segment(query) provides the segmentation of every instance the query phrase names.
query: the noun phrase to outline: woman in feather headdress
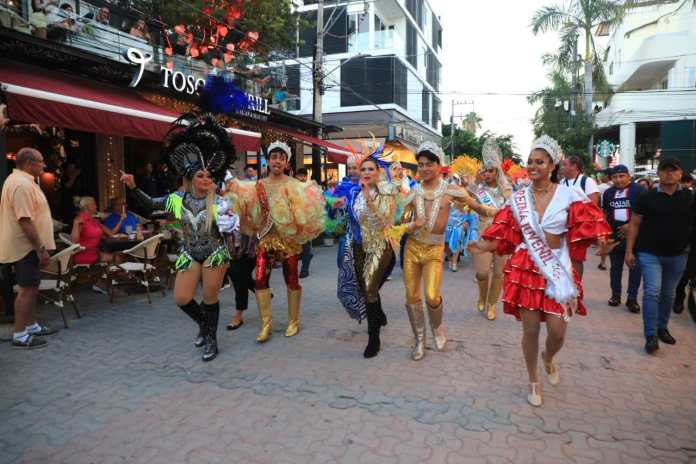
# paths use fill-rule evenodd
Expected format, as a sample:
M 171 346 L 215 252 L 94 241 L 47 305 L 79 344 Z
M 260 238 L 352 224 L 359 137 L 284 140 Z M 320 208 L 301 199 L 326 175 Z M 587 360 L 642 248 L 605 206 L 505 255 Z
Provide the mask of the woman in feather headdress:
M 175 266 L 177 271 L 174 292 L 175 303 L 199 325 L 199 333 L 194 342 L 195 347 L 204 347 L 202 359 L 208 361 L 214 359 L 218 352 L 216 335 L 219 317 L 219 292 L 230 258 L 225 237 L 233 238 L 238 229 L 238 217 L 231 212 L 226 201 L 216 194 L 216 184 L 223 180 L 226 171 L 235 158 L 235 152 L 225 129 L 211 115 L 184 114 L 174 123 L 168 134 L 166 148 L 168 165 L 183 179 L 184 189 L 159 198 L 152 198 L 136 186 L 133 176 L 122 172 L 121 180 L 129 189 L 129 194 L 142 206 L 150 210 L 165 209 L 180 222 L 183 234 L 182 246 Z M 199 305 L 194 298 L 199 282 L 203 289 L 203 301 Z
M 374 143 L 372 147 L 363 146 L 363 155 L 356 154 L 355 160 L 359 169 L 359 188 L 351 190 L 347 198 L 348 227 L 344 252 L 339 263 L 339 272 L 337 288 L 338 297 L 350 316 L 360 321 L 367 317 L 369 341 L 364 351 L 364 358 L 370 358 L 376 356 L 381 348 L 380 329 L 387 324 L 387 318 L 382 309 L 379 291 L 393 267 L 395 254 L 389 239 L 388 230 L 392 226 L 397 206 L 398 189 L 392 183 L 383 179 L 381 169 L 387 167 L 386 163 L 380 159 L 384 147 L 376 147 Z

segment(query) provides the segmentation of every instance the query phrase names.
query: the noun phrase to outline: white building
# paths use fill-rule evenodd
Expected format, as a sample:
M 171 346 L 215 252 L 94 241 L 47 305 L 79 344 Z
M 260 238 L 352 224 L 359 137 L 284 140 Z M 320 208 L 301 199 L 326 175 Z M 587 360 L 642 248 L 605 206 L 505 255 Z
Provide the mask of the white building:
M 661 156 L 676 156 L 690 169 L 696 166 L 696 4 L 691 0 L 652 0 L 641 2 L 629 10 L 621 24 L 613 29 L 606 54 L 605 71 L 609 82 L 614 92 L 605 108 L 596 115 L 597 129 L 595 140 L 608 139 L 619 144 L 621 164 L 644 168 L 654 163 L 655 155 L 661 151 Z
M 323 123 L 343 127 L 343 132 L 327 136 L 343 140 L 369 140 L 371 132 L 381 141 L 386 139 L 401 143 L 412 150 L 425 140 L 440 142 L 441 136 L 439 87 L 441 71 L 442 28 L 437 15 L 427 0 L 381 0 L 363 1 L 350 0 L 326 3 L 324 14 L 325 23 L 331 25 L 324 42 L 325 57 L 326 89 L 323 99 Z M 287 106 L 291 112 L 311 118 L 313 105 L 312 66 L 316 29 L 309 28 L 299 34 L 303 43 L 298 49 L 299 64 L 293 60 L 286 61 L 288 88 L 291 94 L 299 95 L 298 106 Z M 297 9 L 314 25 L 317 8 L 316 1 L 306 0 Z

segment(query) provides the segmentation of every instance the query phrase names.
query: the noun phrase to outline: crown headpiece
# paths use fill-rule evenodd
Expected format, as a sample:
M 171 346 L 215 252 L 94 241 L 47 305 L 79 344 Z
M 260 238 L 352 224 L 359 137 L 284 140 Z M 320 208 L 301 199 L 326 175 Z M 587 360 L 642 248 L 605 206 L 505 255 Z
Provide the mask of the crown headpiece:
M 500 148 L 496 138 L 494 137 L 489 137 L 484 143 L 482 150 L 482 155 L 483 165 L 484 169 L 498 168 L 500 166 L 501 162 Z
M 557 164 L 561 161 L 562 155 L 562 150 L 560 146 L 557 141 L 548 135 L 545 134 L 533 141 L 530 153 L 537 149 L 542 149 L 548 153 L 552 160 L 553 164 Z
M 440 164 L 442 164 L 444 159 L 444 154 L 441 147 L 435 143 L 431 141 L 424 141 L 418 148 L 416 152 L 416 158 L 418 158 L 418 155 L 424 152 L 429 152 L 433 154 L 438 157 Z
M 272 151 L 276 151 L 278 150 L 283 151 L 288 159 L 292 156 L 291 148 L 285 143 L 281 141 L 277 140 L 268 145 L 267 149 L 267 153 L 269 156 Z

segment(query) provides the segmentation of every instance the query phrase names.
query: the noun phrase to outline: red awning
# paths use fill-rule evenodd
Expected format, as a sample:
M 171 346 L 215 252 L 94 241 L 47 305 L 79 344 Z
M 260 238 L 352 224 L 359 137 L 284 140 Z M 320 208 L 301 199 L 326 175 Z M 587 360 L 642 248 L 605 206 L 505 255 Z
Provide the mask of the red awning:
M 7 98 L 9 118 L 13 120 L 67 128 L 95 133 L 159 141 L 163 139 L 172 122 L 179 114 L 148 102 L 131 89 L 115 87 L 79 77 L 19 63 L 5 62 L 0 64 L 0 84 Z M 260 147 L 260 133 L 230 128 L 231 137 L 237 151 L 258 151 Z
M 282 131 L 287 135 L 296 140 L 302 143 L 319 146 L 325 148 L 327 151 L 327 157 L 329 161 L 345 164 L 347 159 L 352 153 L 344 147 L 325 140 L 298 132 L 294 132 Z

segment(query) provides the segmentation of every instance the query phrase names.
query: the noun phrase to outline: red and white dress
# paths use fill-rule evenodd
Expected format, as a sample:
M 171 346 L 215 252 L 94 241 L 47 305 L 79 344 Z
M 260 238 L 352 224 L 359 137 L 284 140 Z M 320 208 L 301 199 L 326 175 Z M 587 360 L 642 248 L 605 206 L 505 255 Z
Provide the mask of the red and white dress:
M 581 281 L 571 265 L 571 258 L 583 257 L 588 246 L 601 237 L 608 237 L 612 232 L 601 210 L 582 193 L 559 184 L 543 216 L 539 219 L 534 207 L 530 186 L 515 192 L 507 203 L 496 215 L 491 226 L 483 232 L 482 238 L 489 241 L 498 240 L 496 252 L 500 255 L 512 254 L 504 269 L 503 300 L 505 313 L 513 315 L 520 321 L 519 308 L 542 311 L 541 320 L 545 321 L 546 314 L 551 314 L 568 319 L 573 313 L 587 315 L 582 301 L 583 293 Z M 561 248 L 552 250 L 546 242 L 544 232 L 563 236 Z

